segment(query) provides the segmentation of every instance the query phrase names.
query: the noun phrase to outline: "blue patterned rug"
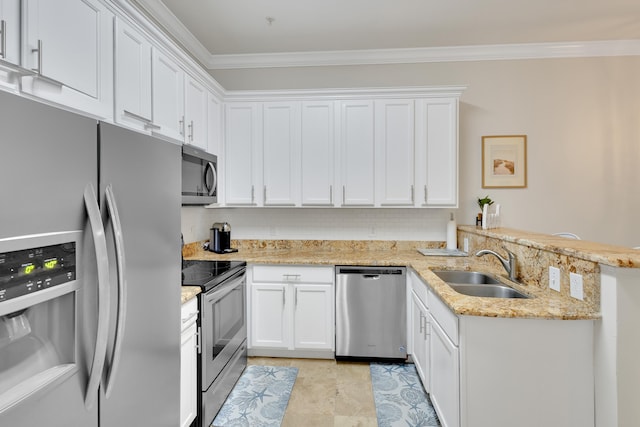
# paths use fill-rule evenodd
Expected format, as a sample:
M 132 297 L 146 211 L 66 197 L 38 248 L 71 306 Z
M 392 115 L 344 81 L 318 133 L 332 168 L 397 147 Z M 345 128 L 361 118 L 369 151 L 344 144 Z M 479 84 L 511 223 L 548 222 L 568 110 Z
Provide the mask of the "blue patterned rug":
M 370 367 L 377 418 L 379 427 L 425 427 L 440 426 L 438 418 L 427 394 L 424 389 L 413 364 L 385 364 L 371 363 Z
M 247 367 L 214 420 L 212 426 L 217 427 L 238 427 L 242 426 L 263 427 L 280 426 L 298 373 L 298 368 L 292 367 L 279 367 L 251 365 Z

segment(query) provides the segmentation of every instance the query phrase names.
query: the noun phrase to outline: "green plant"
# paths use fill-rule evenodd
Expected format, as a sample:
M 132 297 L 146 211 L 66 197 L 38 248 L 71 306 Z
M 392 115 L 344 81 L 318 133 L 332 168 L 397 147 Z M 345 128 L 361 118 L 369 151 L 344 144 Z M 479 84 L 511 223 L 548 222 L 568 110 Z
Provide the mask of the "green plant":
M 483 198 L 478 198 L 478 204 L 481 211 L 482 211 L 485 204 L 489 205 L 489 206 L 494 203 L 494 201 L 490 199 L 488 195 Z

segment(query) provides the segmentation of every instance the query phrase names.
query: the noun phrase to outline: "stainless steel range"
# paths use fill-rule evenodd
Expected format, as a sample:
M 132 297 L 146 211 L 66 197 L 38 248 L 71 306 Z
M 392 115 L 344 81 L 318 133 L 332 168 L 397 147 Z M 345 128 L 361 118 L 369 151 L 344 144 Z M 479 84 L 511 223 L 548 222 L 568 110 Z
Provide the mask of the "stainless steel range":
M 183 285 L 200 286 L 203 292 L 199 295 L 200 318 L 199 323 L 200 336 L 199 383 L 200 390 L 198 417 L 195 426 L 209 427 L 246 366 L 247 362 L 247 344 L 245 295 L 246 291 L 246 263 L 239 261 L 193 261 L 183 262 Z

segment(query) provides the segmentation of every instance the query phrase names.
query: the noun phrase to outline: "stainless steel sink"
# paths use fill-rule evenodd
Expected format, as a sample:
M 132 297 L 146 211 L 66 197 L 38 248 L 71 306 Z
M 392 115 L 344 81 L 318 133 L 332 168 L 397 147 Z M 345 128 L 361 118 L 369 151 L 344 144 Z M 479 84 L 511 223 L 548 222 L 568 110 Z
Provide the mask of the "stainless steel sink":
M 493 276 L 481 272 L 452 270 L 447 270 L 443 271 L 434 271 L 435 274 L 444 281 L 457 292 L 469 296 L 500 298 L 529 298 L 531 297 L 515 289 L 508 286 Z
M 490 275 L 481 272 L 471 271 L 449 270 L 442 271 L 434 271 L 435 274 L 444 281 L 448 283 L 463 284 L 502 284 L 502 282 Z

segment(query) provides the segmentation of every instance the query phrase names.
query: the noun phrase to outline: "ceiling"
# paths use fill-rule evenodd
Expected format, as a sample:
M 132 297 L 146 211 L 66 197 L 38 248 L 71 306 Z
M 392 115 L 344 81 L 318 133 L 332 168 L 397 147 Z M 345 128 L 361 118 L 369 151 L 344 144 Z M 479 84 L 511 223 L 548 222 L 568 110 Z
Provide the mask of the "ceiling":
M 539 46 L 559 48 L 596 47 L 640 54 L 640 1 L 634 0 L 328 0 L 135 0 L 149 14 L 202 63 L 209 68 L 230 68 L 234 66 L 270 66 L 287 65 L 296 57 L 307 65 L 319 65 L 319 58 L 346 63 L 394 62 L 391 58 L 402 56 L 401 62 L 416 61 L 416 57 L 449 55 L 453 52 L 472 53 L 506 48 Z

